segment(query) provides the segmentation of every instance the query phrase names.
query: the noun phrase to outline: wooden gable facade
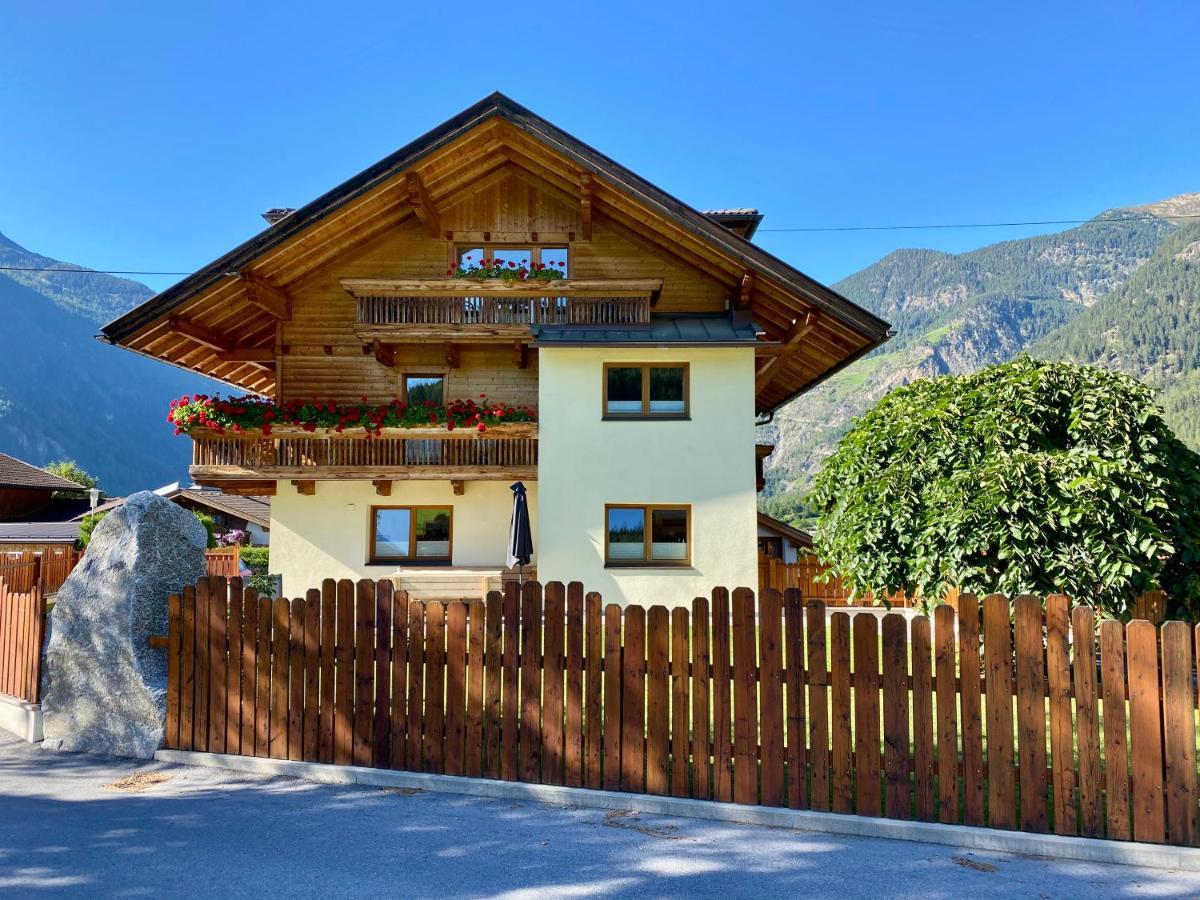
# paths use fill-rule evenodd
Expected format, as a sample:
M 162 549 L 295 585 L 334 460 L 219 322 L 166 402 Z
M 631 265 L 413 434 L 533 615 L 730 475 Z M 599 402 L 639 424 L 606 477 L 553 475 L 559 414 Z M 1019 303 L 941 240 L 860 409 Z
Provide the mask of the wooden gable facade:
M 485 334 L 455 327 L 385 334 L 364 320 L 363 298 L 382 280 L 437 294 L 461 247 L 563 247 L 569 252 L 569 278 L 583 295 L 620 293 L 648 306 L 651 315 L 737 311 L 752 318 L 762 330 L 756 390 L 756 411 L 769 412 L 886 340 L 888 325 L 501 95 L 493 95 L 337 188 L 291 214 L 208 266 L 102 329 L 104 338 L 113 343 L 281 401 L 312 398 L 380 402 L 399 396 L 406 373 L 445 374 L 449 396 L 470 397 L 483 393 L 511 404 L 534 405 L 537 394 L 537 343 L 526 330 Z

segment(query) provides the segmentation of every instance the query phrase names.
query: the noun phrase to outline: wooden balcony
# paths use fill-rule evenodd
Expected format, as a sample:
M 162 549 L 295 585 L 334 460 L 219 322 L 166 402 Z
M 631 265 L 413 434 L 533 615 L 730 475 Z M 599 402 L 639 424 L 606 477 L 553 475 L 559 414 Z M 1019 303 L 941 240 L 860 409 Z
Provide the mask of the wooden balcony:
M 358 302 L 357 333 L 364 338 L 441 337 L 512 340 L 528 337 L 534 325 L 589 326 L 629 328 L 649 327 L 651 310 L 662 287 L 662 279 L 612 280 L 602 279 L 512 282 L 500 280 L 444 279 L 417 280 L 343 279 L 342 285 Z
M 310 481 L 359 479 L 385 482 L 396 480 L 473 480 L 536 479 L 537 470 L 537 426 L 534 422 L 494 425 L 484 432 L 464 430 L 384 428 L 380 437 L 366 437 L 361 431 L 338 434 L 324 430 L 312 433 L 295 428 L 275 428 L 269 437 L 252 431 L 236 435 L 193 434 L 193 461 L 188 472 L 199 483 L 221 486 L 289 480 Z

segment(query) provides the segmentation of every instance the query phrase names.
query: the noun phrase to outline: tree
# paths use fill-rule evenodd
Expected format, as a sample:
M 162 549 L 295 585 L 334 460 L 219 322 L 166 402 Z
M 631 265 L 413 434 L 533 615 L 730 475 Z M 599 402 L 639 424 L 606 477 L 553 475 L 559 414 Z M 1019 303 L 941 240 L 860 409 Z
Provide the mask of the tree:
M 51 462 L 44 469 L 50 473 L 81 485 L 81 491 L 89 490 L 97 486 L 98 479 L 79 466 L 73 459 L 64 459 Z M 68 491 L 57 491 L 54 496 L 60 496 L 69 495 L 75 493 Z
M 1159 586 L 1169 592 L 1176 615 L 1200 611 L 1200 457 L 1179 441 L 1163 420 L 1151 389 L 1129 376 L 1090 366 L 1042 362 L 1024 357 L 968 375 L 921 380 L 888 394 L 853 426 L 817 476 L 811 498 L 819 514 L 815 537 L 817 551 L 856 593 L 883 596 L 899 590 L 934 603 L 952 585 L 973 593 L 1064 593 L 1113 615 L 1126 614 L 1137 593 Z

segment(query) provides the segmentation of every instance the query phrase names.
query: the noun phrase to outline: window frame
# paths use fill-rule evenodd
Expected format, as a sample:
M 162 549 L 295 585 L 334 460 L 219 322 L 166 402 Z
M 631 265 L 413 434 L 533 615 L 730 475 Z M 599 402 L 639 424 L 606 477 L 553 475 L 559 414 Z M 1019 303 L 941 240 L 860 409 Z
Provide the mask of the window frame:
M 552 253 L 561 251 L 566 261 L 566 271 L 563 277 L 569 279 L 572 275 L 572 257 L 570 245 L 566 243 L 537 244 L 516 242 L 477 242 L 461 243 L 455 242 L 452 246 L 452 266 L 456 268 L 462 264 L 462 254 L 467 250 L 479 250 L 485 258 L 493 258 L 496 251 L 517 250 L 528 250 L 531 269 L 542 262 L 542 254 L 548 252 Z
M 454 508 L 452 504 L 398 504 L 394 505 L 371 505 L 369 509 L 369 528 L 370 534 L 367 565 L 439 566 L 452 565 L 454 532 Z M 423 509 L 444 510 L 449 511 L 450 523 L 448 542 L 451 551 L 446 557 L 416 557 L 417 534 L 416 529 L 416 512 Z M 381 557 L 376 555 L 378 512 L 389 510 L 409 510 L 409 557 Z
M 639 421 L 690 421 L 690 362 L 684 362 L 607 362 L 603 364 L 602 381 L 602 421 L 634 420 Z M 642 408 L 640 412 L 610 412 L 608 406 L 608 371 L 614 368 L 642 369 Z M 683 411 L 678 413 L 650 412 L 650 371 L 656 368 L 683 369 Z
M 449 372 L 436 372 L 423 370 L 419 371 L 404 372 L 400 376 L 400 384 L 403 401 L 406 405 L 410 403 L 408 380 L 422 378 L 431 379 L 436 378 L 442 381 L 442 396 L 439 406 L 445 407 L 447 402 L 447 393 L 449 377 Z
M 604 507 L 604 568 L 692 568 L 693 537 L 691 504 L 675 503 L 606 503 Z M 643 557 L 639 559 L 624 560 L 611 558 L 609 518 L 610 511 L 617 509 L 643 509 Z M 684 511 L 686 519 L 686 557 L 678 560 L 657 560 L 652 558 L 652 528 L 653 512 L 661 510 Z

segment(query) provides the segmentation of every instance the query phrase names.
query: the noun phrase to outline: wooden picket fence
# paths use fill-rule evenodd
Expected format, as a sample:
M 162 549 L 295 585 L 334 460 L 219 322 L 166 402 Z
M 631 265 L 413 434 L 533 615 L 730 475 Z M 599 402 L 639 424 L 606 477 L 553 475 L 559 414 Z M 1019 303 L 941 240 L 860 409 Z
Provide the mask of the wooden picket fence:
M 28 593 L 36 583 L 44 595 L 57 592 L 78 563 L 83 554 L 72 547 L 46 547 L 39 551 L 0 552 L 0 578 L 6 582 L 11 590 Z
M 29 590 L 21 592 L 11 589 L 4 577 L 0 577 L 0 693 L 32 703 L 39 703 L 42 651 L 45 629 L 46 606 L 44 593 L 34 580 Z
M 1191 845 L 1197 842 L 1196 645 L 1187 624 L 1104 621 L 1097 630 L 1091 609 L 1070 606 L 1067 597 L 962 596 L 930 617 L 834 611 L 789 592 L 716 589 L 687 608 L 608 605 L 577 583 L 528 583 L 469 602 L 410 601 L 387 581 L 331 581 L 295 600 L 260 598 L 237 579 L 206 578 L 169 601 L 167 743 L 170 748 L 401 769 L 1003 828 Z

